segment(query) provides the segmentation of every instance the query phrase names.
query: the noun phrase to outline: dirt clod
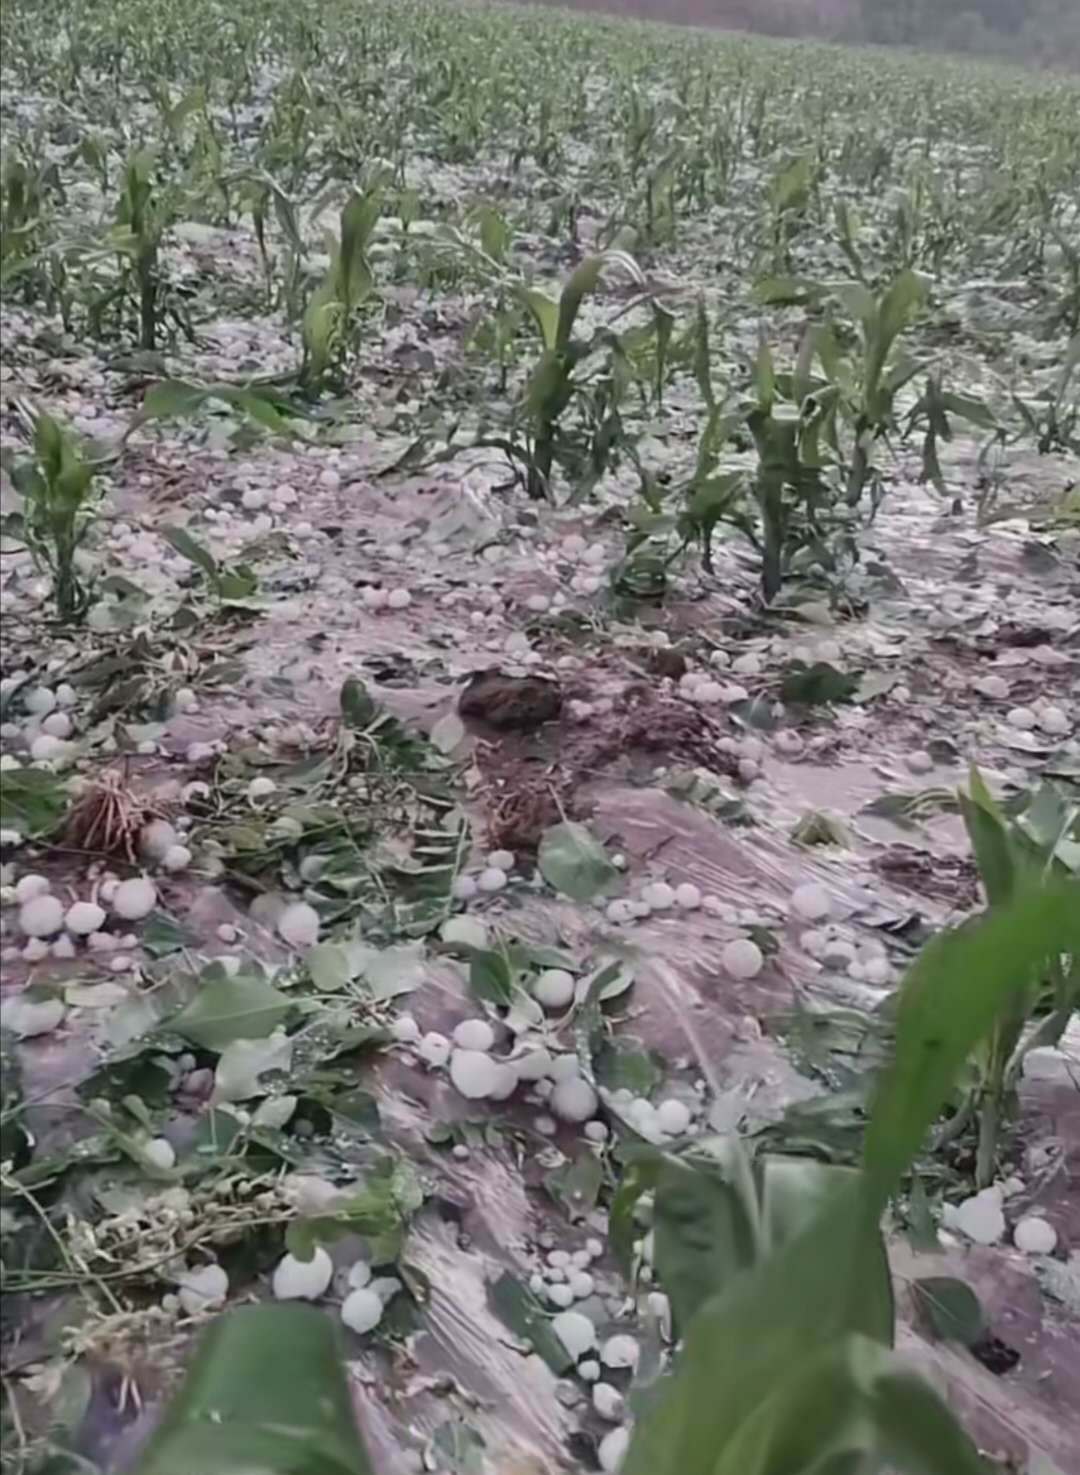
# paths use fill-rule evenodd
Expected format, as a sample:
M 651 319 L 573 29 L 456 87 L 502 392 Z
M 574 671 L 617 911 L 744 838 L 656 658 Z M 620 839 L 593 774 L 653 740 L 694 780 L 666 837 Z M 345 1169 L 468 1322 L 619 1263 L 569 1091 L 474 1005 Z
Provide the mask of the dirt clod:
M 459 699 L 458 708 L 461 715 L 487 723 L 491 727 L 501 731 L 530 732 L 558 717 L 562 707 L 562 696 L 559 686 L 552 680 L 536 676 L 514 677 L 492 668 L 472 674 Z

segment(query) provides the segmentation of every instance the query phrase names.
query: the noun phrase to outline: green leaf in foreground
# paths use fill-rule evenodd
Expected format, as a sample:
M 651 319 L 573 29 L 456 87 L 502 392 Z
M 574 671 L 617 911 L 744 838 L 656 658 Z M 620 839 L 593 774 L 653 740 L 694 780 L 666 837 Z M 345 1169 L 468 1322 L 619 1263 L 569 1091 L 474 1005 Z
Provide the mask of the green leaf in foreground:
M 816 662 L 810 666 L 800 660 L 791 663 L 783 675 L 781 685 L 781 697 L 784 703 L 790 705 L 820 705 L 851 700 L 859 685 L 859 677 L 842 672 L 826 662 Z
M 561 1376 L 574 1364 L 562 1343 L 552 1330 L 547 1315 L 531 1293 L 510 1272 L 504 1272 L 499 1278 L 488 1286 L 488 1302 L 494 1312 L 515 1336 L 531 1344 L 534 1350 L 557 1376 Z
M 287 996 L 259 979 L 240 975 L 204 984 L 193 1000 L 168 1023 L 171 1028 L 196 1044 L 208 1049 L 219 1051 L 232 1041 L 261 1039 L 270 1034 L 284 1019 L 292 1006 Z
M 58 826 L 68 809 L 68 797 L 66 780 L 54 773 L 39 769 L 23 768 L 4 771 L 0 779 L 0 827 L 17 831 L 25 838 L 36 838 L 48 834 Z
M 545 880 L 556 890 L 576 901 L 587 902 L 607 893 L 620 882 L 620 874 L 607 855 L 603 847 L 586 826 L 572 821 L 565 821 L 548 829 L 541 838 L 538 854 L 538 866 Z
M 986 1331 L 986 1323 L 980 1302 L 974 1291 L 962 1281 L 949 1277 L 927 1277 L 916 1280 L 912 1286 L 912 1294 L 920 1316 L 934 1337 L 944 1341 L 955 1341 L 967 1346 L 977 1343 Z
M 372 1468 L 355 1423 L 337 1326 L 320 1311 L 308 1307 L 263 1305 L 240 1308 L 215 1320 L 203 1336 L 187 1376 L 135 1470 L 138 1475 L 237 1475 L 372 1475 Z

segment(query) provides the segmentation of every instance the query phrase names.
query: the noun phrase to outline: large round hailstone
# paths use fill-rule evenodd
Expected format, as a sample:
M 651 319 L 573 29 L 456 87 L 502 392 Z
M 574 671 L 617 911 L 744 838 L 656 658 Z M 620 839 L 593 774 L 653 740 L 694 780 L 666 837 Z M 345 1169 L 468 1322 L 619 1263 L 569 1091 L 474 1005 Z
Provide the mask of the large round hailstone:
M 111 899 L 112 910 L 121 918 L 131 921 L 141 920 L 152 912 L 157 902 L 157 893 L 153 882 L 147 877 L 136 877 L 121 882 L 117 887 Z
M 72 751 L 71 746 L 63 739 L 47 733 L 41 733 L 30 743 L 30 757 L 35 762 L 61 762 L 70 758 Z
M 306 1261 L 300 1260 L 288 1252 L 278 1264 L 273 1274 L 272 1287 L 274 1298 L 278 1300 L 314 1300 L 323 1295 L 329 1286 L 333 1273 L 333 1264 L 327 1251 L 320 1246 L 315 1248 L 312 1258 Z
M 453 1034 L 454 1043 L 463 1050 L 485 1052 L 490 1051 L 495 1042 L 495 1031 L 485 1019 L 474 1018 L 462 1021 L 455 1028 Z
M 575 991 L 575 981 L 572 975 L 564 969 L 553 968 L 545 970 L 539 974 L 534 982 L 532 990 L 534 997 L 546 1008 L 554 1010 L 568 1007 L 573 1000 Z
M 51 890 L 51 883 L 46 876 L 31 873 L 23 876 L 16 882 L 14 889 L 15 899 L 20 905 L 31 901 L 38 897 L 48 895 Z
M 340 1313 L 342 1321 L 349 1329 L 360 1335 L 364 1335 L 378 1326 L 383 1314 L 383 1301 L 375 1290 L 365 1286 L 351 1291 L 342 1304 Z
M 605 1341 L 601 1350 L 601 1359 L 604 1365 L 611 1369 L 625 1369 L 636 1370 L 640 1357 L 640 1345 L 636 1338 L 627 1334 L 614 1334 Z
M 81 901 L 73 904 L 64 916 L 64 925 L 67 931 L 76 936 L 86 936 L 101 929 L 106 919 L 105 910 L 95 902 Z
M 700 889 L 694 883 L 684 882 L 675 888 L 674 897 L 675 905 L 682 910 L 696 910 L 701 906 L 702 896 Z
M 429 1032 L 423 1036 L 419 1044 L 419 1055 L 430 1068 L 440 1068 L 445 1065 L 450 1056 L 451 1046 L 449 1039 L 440 1033 L 436 1032 Z
M 506 1062 L 494 1061 L 495 1078 L 493 1087 L 489 1094 L 489 1098 L 496 1101 L 503 1101 L 508 1099 L 516 1090 L 518 1083 L 518 1076 L 514 1067 Z
M 613 1385 L 599 1380 L 594 1385 L 592 1391 L 592 1401 L 596 1413 L 607 1422 L 619 1423 L 624 1414 L 624 1400 L 622 1394 Z
M 797 886 L 792 895 L 791 902 L 793 911 L 801 918 L 811 921 L 821 920 L 829 916 L 832 904 L 829 894 L 825 887 L 818 883 L 810 882 Z
M 393 1037 L 398 1043 L 407 1044 L 414 1044 L 418 1042 L 421 1036 L 420 1028 L 416 1021 L 411 1015 L 404 1014 L 397 1017 L 391 1024 L 391 1032 Z
M 499 849 L 490 853 L 487 858 L 487 865 L 505 872 L 511 871 L 515 863 L 515 856 L 513 852 L 505 849 Z
M 64 918 L 64 908 L 59 898 L 47 894 L 37 896 L 22 905 L 19 914 L 19 926 L 22 933 L 31 938 L 48 938 L 62 929 Z
M 764 960 L 760 947 L 750 939 L 736 939 L 726 945 L 721 956 L 722 966 L 731 977 L 744 980 L 756 977 L 762 970 Z
M 606 916 L 608 921 L 616 925 L 625 925 L 635 920 L 636 912 L 632 901 L 622 898 L 618 898 L 611 901 L 606 907 Z
M 1034 728 L 1037 720 L 1035 712 L 1031 708 L 1024 706 L 1018 706 L 1009 710 L 1006 716 L 1006 723 L 1017 730 L 1026 731 Z
M 473 1100 L 487 1099 L 498 1083 L 498 1066 L 486 1052 L 456 1048 L 450 1056 L 450 1076 L 452 1083 L 461 1095 Z
M 61 739 L 70 738 L 73 728 L 71 717 L 65 712 L 59 711 L 46 716 L 42 722 L 42 731 L 51 736 Z
M 607 1475 L 614 1475 L 621 1467 L 630 1445 L 630 1430 L 624 1425 L 610 1431 L 599 1444 L 598 1457 L 601 1469 Z
M 1050 1255 L 1057 1246 L 1058 1238 L 1056 1230 L 1047 1220 L 1038 1216 L 1029 1216 L 1017 1222 L 1013 1234 L 1013 1240 L 1016 1247 L 1025 1253 L 1033 1255 Z
M 160 819 L 149 822 L 141 831 L 139 839 L 140 849 L 143 855 L 150 860 L 161 861 L 171 847 L 179 843 L 179 836 L 174 826 L 166 820 Z
M 993 1185 L 967 1198 L 957 1205 L 944 1205 L 943 1221 L 947 1227 L 957 1230 L 976 1243 L 986 1246 L 997 1244 L 1003 1238 L 1006 1226 L 1002 1206 L 1003 1195 L 1000 1186 Z
M 595 1326 L 589 1317 L 580 1312 L 568 1310 L 553 1318 L 551 1325 L 552 1330 L 564 1347 L 568 1355 L 576 1362 L 581 1356 L 595 1347 L 597 1339 Z
M 186 845 L 177 844 L 169 847 L 161 859 L 163 869 L 171 873 L 182 871 L 190 865 L 192 860 L 192 852 Z
M 691 1114 L 689 1108 L 681 1101 L 674 1099 L 667 1099 L 656 1110 L 656 1122 L 662 1132 L 669 1136 L 683 1136 L 691 1125 Z
M 642 899 L 655 911 L 669 910 L 675 904 L 675 890 L 666 882 L 658 881 L 646 885 L 642 891 Z
M 1048 734 L 1065 736 L 1069 731 L 1070 725 L 1067 713 L 1060 707 L 1051 705 L 1043 709 L 1038 719 L 1040 728 Z
M 452 893 L 455 899 L 465 901 L 473 900 L 478 892 L 478 886 L 475 878 L 469 875 L 461 875 L 456 878 L 452 887 Z
M 505 887 L 507 883 L 507 875 L 505 871 L 492 865 L 482 870 L 476 878 L 477 889 L 482 893 L 494 893 Z
M 170 1170 L 175 1166 L 176 1160 L 175 1150 L 170 1142 L 165 1137 L 157 1137 L 151 1139 L 144 1144 L 142 1150 L 145 1161 L 154 1168 L 166 1171 Z
M 17 996 L 8 1000 L 0 1011 L 0 1018 L 5 1029 L 9 1029 L 19 1039 L 33 1038 L 49 1033 L 56 1029 L 65 1017 L 66 1007 L 61 999 L 46 999 L 39 1002 Z
M 53 711 L 57 703 L 57 698 L 51 689 L 41 686 L 28 688 L 23 695 L 23 707 L 29 715 L 41 717 Z
M 595 1114 L 598 1104 L 598 1097 L 592 1087 L 582 1078 L 575 1076 L 558 1082 L 553 1090 L 549 1103 L 552 1113 L 561 1120 L 571 1123 L 583 1123 Z
M 218 1306 L 226 1299 L 230 1287 L 226 1271 L 216 1263 L 185 1272 L 178 1280 L 178 1298 L 184 1311 L 190 1315 Z
M 315 946 L 319 940 L 320 922 L 318 914 L 312 906 L 304 902 L 293 902 L 285 908 L 278 919 L 277 928 L 279 934 L 293 949 L 305 949 Z

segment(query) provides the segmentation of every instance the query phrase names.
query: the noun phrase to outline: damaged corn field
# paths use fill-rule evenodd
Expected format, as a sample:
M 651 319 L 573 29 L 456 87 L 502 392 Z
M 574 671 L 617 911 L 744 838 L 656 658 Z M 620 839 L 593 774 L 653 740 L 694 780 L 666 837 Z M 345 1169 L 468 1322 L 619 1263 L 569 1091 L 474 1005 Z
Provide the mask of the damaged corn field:
M 0 213 L 0 681 L 2 1465 L 4 1475 L 813 1475 L 1080 1475 L 1080 89 L 1075 80 L 887 51 L 845 50 L 436 0 L 6 1 L 2 21 Z

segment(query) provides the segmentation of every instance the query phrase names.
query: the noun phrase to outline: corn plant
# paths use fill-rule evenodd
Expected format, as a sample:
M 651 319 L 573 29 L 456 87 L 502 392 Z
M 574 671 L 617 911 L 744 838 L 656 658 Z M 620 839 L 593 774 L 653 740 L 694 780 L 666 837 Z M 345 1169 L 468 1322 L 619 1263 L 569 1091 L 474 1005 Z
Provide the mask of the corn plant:
M 381 213 L 382 189 L 377 186 L 363 194 L 355 193 L 342 210 L 339 239 L 331 241 L 331 262 L 325 276 L 308 301 L 302 320 L 303 355 L 299 378 L 301 385 L 310 392 L 321 389 L 331 371 L 339 371 L 350 349 L 354 314 L 373 291 L 374 281 L 366 253 L 368 242 Z
M 1040 454 L 1048 454 L 1056 451 L 1080 453 L 1080 395 L 1073 386 L 1080 370 L 1080 332 L 1072 338 L 1066 349 L 1064 362 L 1047 387 L 1036 397 L 1022 397 L 1013 393 L 1012 403 L 1025 428 L 1035 441 Z
M 73 437 L 49 414 L 41 410 L 32 415 L 32 455 L 12 463 L 11 481 L 23 500 L 22 516 L 5 521 L 5 531 L 23 539 L 37 566 L 46 569 L 52 576 L 52 592 L 58 618 L 65 623 L 81 619 L 89 605 L 89 592 L 81 579 L 75 556 L 93 520 L 95 507 L 93 483 L 99 467 L 85 458 Z
M 137 304 L 140 347 L 151 351 L 157 346 L 161 309 L 161 281 L 159 261 L 159 251 L 168 219 L 166 205 L 155 178 L 156 162 L 152 152 L 144 150 L 135 153 L 128 160 L 123 173 L 121 189 L 116 208 L 116 225 L 111 235 L 111 242 L 121 259 L 121 291 L 125 288 L 128 275 L 133 275 Z
M 63 202 L 63 190 L 58 167 L 54 162 L 34 161 L 21 154 L 13 152 L 0 161 L 0 282 L 7 282 L 18 276 L 22 278 L 22 293 L 29 301 L 41 291 L 41 253 L 50 216 L 56 205 Z

